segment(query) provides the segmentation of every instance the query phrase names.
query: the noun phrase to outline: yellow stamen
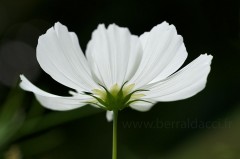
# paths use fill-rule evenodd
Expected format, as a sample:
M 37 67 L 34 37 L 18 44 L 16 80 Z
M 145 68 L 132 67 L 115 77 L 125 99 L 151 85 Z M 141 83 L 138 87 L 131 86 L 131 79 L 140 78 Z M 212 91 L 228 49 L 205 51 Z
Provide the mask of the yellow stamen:
M 120 88 L 117 83 L 113 85 L 110 89 L 110 93 L 114 96 L 116 96 L 118 93 L 120 89 Z
M 96 95 L 103 100 L 107 99 L 106 98 L 106 94 L 105 90 L 95 89 L 91 91 L 94 92 L 92 93 Z
M 139 99 L 145 96 L 144 94 L 133 94 L 131 97 L 131 99 Z
M 129 84 L 131 85 L 124 86 L 123 89 L 123 95 L 126 95 L 130 93 L 133 89 L 135 85 L 136 84 Z
M 109 110 L 119 109 L 120 110 L 127 106 L 129 106 L 129 101 L 136 101 L 141 98 L 145 96 L 144 94 L 140 93 L 140 91 L 136 91 L 134 90 L 135 84 L 130 84 L 128 85 L 124 84 L 124 86 L 120 86 L 116 83 L 108 90 L 104 89 L 106 88 L 98 89 L 93 89 L 92 92 L 92 96 L 97 97 L 92 101 L 91 102 L 97 105 L 102 106 Z M 132 93 L 133 92 L 135 93 Z

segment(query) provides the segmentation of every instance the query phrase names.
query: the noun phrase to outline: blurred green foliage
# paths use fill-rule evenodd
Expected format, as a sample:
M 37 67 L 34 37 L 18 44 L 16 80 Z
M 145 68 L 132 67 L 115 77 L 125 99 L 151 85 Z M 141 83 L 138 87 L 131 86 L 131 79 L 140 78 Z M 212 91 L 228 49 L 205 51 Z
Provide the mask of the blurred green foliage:
M 5 102 L 1 107 L 0 112 L 0 154 L 3 155 L 7 147 L 11 146 L 11 144 L 26 137 L 51 128 L 80 118 L 98 113 L 102 111 L 102 110 L 90 107 L 91 106 L 86 106 L 77 110 L 65 112 L 58 112 L 44 113 L 44 108 L 41 106 L 34 99 L 29 111 L 24 110 L 24 94 L 26 93 L 17 87 L 11 90 Z M 40 143 L 44 140 L 51 141 L 55 141 L 53 145 L 47 144 L 49 146 L 39 144 L 39 148 L 42 147 L 47 150 L 51 148 L 56 146 L 53 146 L 61 141 L 61 137 L 57 137 L 55 133 L 51 133 L 43 137 L 37 138 L 31 141 L 29 145 L 33 145 L 36 143 Z M 10 151 L 17 148 L 15 145 L 14 147 L 10 147 Z M 35 155 L 34 151 L 29 154 Z M 15 153 L 15 151 L 12 152 Z

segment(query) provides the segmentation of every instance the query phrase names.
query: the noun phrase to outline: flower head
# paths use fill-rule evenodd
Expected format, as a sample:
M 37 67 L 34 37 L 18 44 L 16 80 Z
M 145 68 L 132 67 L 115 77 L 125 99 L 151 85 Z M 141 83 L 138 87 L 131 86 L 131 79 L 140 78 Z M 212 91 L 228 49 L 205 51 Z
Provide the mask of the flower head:
M 87 46 L 85 57 L 79 45 L 78 39 L 75 33 L 69 31 L 64 25 L 57 23 L 43 35 L 39 37 L 37 48 L 37 59 L 42 69 L 58 82 L 76 91 L 70 91 L 71 96 L 65 97 L 54 95 L 46 92 L 36 87 L 22 75 L 20 75 L 21 81 L 20 85 L 22 89 L 33 92 L 40 103 L 47 108 L 55 110 L 68 110 L 77 108 L 89 104 L 107 110 L 107 119 L 111 121 L 112 115 L 112 110 L 120 110 L 126 107 L 130 107 L 140 111 L 148 111 L 156 102 L 163 101 L 174 101 L 188 98 L 199 92 L 205 87 L 211 64 L 212 56 L 205 54 L 201 55 L 189 64 L 179 70 L 187 57 L 187 52 L 181 36 L 177 34 L 175 27 L 164 22 L 154 27 L 151 31 L 143 33 L 141 36 L 132 35 L 128 29 L 120 27 L 114 24 L 108 26 L 107 28 L 101 23 L 93 33 L 92 37 Z

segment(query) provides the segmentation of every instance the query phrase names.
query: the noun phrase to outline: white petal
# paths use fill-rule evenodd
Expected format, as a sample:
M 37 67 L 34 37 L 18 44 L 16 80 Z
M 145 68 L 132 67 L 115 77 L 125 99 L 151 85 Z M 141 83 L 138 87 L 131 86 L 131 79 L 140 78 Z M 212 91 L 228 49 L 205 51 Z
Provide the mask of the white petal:
M 207 80 L 208 75 L 210 71 L 210 66 L 212 58 L 212 56 L 211 55 L 203 54 L 205 55 L 201 55 L 196 59 L 182 69 L 165 80 L 156 83 L 151 85 L 151 84 L 147 87 L 145 88 L 149 90 L 144 98 L 148 99 L 152 99 L 158 101 L 174 101 L 188 98 L 194 95 L 199 92 L 205 87 Z
M 182 66 L 186 59 L 188 54 L 187 53 L 184 43 L 182 43 L 182 44 L 176 52 L 175 56 L 172 59 L 168 64 L 166 64 L 165 68 L 149 83 L 152 83 L 163 80 L 164 79 L 172 74 L 176 71 Z
M 64 97 L 51 94 L 44 91 L 40 89 L 35 86 L 29 81 L 27 80 L 25 76 L 21 75 L 20 76 L 21 80 L 20 87 L 23 89 L 34 93 L 38 101 L 45 107 L 53 110 L 57 110 L 61 111 L 75 109 L 83 106 L 87 104 L 84 102 L 91 100 L 90 98 L 86 96 L 72 97 Z
M 132 35 L 127 28 L 123 28 L 119 27 L 113 24 L 106 29 L 104 25 L 99 25 L 97 29 L 93 32 L 92 37 L 87 46 L 86 55 L 90 65 L 93 71 L 94 77 L 98 79 L 99 82 L 109 88 L 113 85 L 117 83 L 120 85 L 129 80 L 135 73 L 141 60 L 142 55 L 142 51 L 140 41 L 137 37 Z
M 107 121 L 110 122 L 113 120 L 113 111 L 107 111 L 106 114 Z
M 43 70 L 47 73 L 55 80 L 64 85 L 77 90 L 80 91 L 84 90 L 88 91 L 96 87 L 96 83 L 92 80 L 90 69 L 86 60 L 79 45 L 77 37 L 74 33 L 68 31 L 68 30 L 65 26 L 60 24 L 61 23 L 56 23 L 54 27 L 50 28 L 45 34 L 39 37 L 37 48 L 37 59 L 39 63 Z
M 154 103 L 149 103 L 141 101 L 133 103 L 129 106 L 132 108 L 132 109 L 143 112 L 148 111 L 153 107 Z
M 173 73 L 178 69 L 179 69 L 184 62 L 187 56 L 186 48 L 185 48 L 182 37 L 178 35 L 175 27 L 165 22 L 156 26 L 149 32 L 147 32 L 141 35 L 140 38 L 143 49 L 143 57 L 139 68 L 130 83 L 135 83 L 137 88 L 143 86 L 148 83 L 152 83 L 163 79 L 167 77 Z

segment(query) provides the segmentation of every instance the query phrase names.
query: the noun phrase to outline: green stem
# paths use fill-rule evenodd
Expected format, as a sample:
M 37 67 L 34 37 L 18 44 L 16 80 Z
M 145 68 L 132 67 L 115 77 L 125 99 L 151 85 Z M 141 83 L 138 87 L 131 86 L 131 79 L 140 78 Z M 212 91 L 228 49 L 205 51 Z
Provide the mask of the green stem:
M 117 126 L 118 112 L 119 111 L 115 110 L 113 112 L 113 138 L 112 153 L 112 159 L 117 159 Z

